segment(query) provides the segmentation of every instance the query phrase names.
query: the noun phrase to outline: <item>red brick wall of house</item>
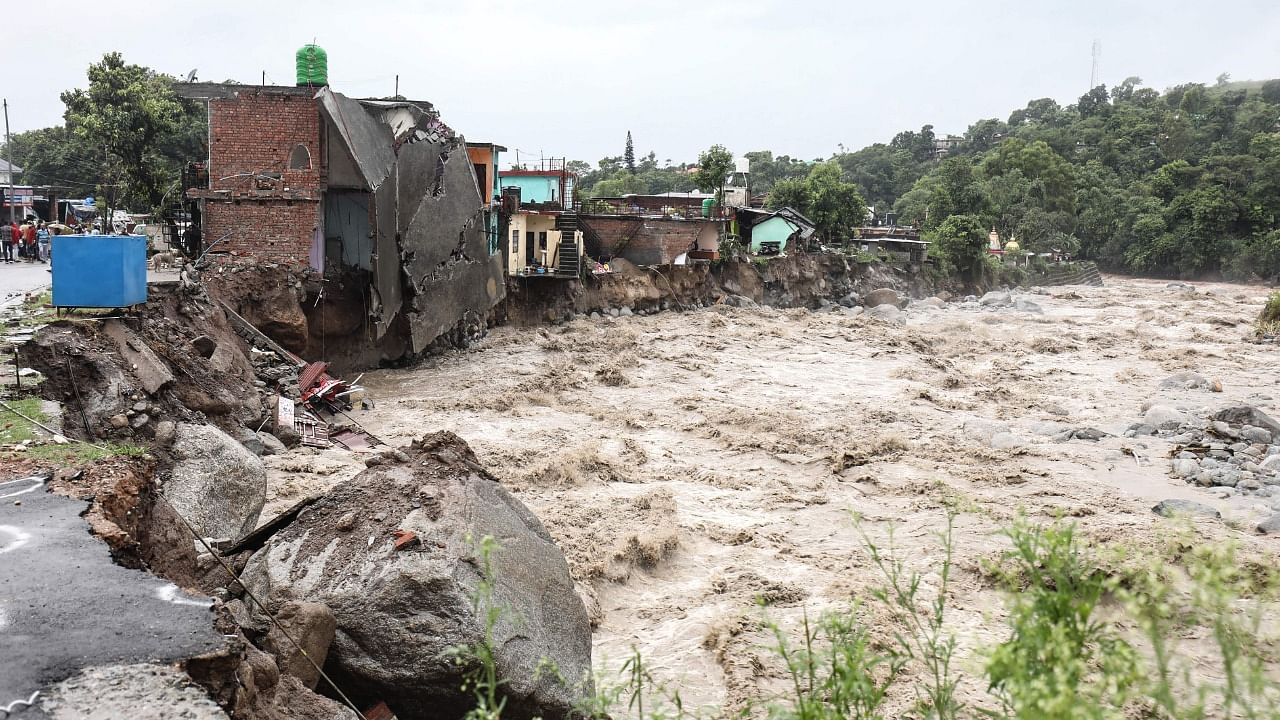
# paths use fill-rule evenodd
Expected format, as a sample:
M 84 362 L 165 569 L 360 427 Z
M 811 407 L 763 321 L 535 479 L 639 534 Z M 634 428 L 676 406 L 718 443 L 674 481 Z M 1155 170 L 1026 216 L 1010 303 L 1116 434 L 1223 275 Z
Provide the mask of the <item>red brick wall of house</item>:
M 638 265 L 662 265 L 671 264 L 677 256 L 693 248 L 702 228 L 708 221 L 680 220 L 661 218 L 649 218 L 639 219 L 621 216 L 582 215 L 579 221 L 593 233 L 587 244 L 587 251 L 599 256 L 618 255 Z M 630 235 L 632 239 L 619 249 L 624 239 Z
M 229 191 L 228 195 L 210 197 L 205 203 L 203 228 L 206 245 L 226 237 L 214 250 L 257 256 L 275 262 L 307 264 L 314 233 L 320 222 L 320 202 L 325 177 L 319 108 L 310 92 L 303 93 L 245 88 L 233 98 L 210 100 L 210 153 L 209 172 L 211 191 Z M 306 147 L 311 161 L 308 169 L 289 169 L 290 155 L 298 144 Z M 280 175 L 279 180 L 263 176 Z

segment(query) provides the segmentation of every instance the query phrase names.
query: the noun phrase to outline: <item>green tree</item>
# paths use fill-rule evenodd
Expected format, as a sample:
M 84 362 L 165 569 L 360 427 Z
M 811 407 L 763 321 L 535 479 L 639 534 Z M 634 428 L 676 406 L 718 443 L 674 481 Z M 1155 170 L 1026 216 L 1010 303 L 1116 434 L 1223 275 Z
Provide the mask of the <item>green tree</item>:
M 935 258 L 953 267 L 960 276 L 968 282 L 975 283 L 981 278 L 985 267 L 987 234 L 982 221 L 977 215 L 950 215 L 925 236 L 933 242 L 933 254 Z
M 120 54 L 112 52 L 88 68 L 88 88 L 62 92 L 67 127 L 79 140 L 104 155 L 104 170 L 114 158 L 126 183 L 124 200 L 153 209 L 162 201 L 168 183 L 175 179 L 174 168 L 182 161 L 164 157 L 163 148 L 183 145 L 182 136 L 190 137 L 196 108 L 176 97 L 171 86 L 172 79 L 139 65 L 126 64 Z
M 635 174 L 636 168 L 635 155 L 632 137 L 628 129 L 626 137 L 624 152 L 624 160 L 628 171 Z
M 699 154 L 698 169 L 693 178 L 694 185 L 703 192 L 715 192 L 717 204 L 722 203 L 723 197 L 723 188 L 727 178 L 734 166 L 733 155 L 723 146 L 718 144 Z
M 767 206 L 772 209 L 778 209 L 788 207 L 804 212 L 813 202 L 813 196 L 810 190 L 808 182 L 804 179 L 798 178 L 789 178 L 778 181 L 767 195 Z
M 806 210 L 802 210 L 816 225 L 820 235 L 829 242 L 841 242 L 851 237 L 866 219 L 866 203 L 855 184 L 843 180 L 840 167 L 835 161 L 829 161 L 814 166 L 805 182 L 811 196 L 811 203 Z

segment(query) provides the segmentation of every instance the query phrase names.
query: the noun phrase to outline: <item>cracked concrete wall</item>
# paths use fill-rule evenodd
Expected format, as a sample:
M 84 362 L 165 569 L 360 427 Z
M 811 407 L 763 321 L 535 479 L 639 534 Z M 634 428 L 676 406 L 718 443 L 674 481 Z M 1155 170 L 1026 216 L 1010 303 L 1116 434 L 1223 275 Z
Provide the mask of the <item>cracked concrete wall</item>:
M 485 199 L 480 194 L 463 138 L 444 125 L 429 105 L 352 100 L 332 92 L 321 94 L 321 101 L 337 137 L 350 146 L 350 153 L 373 195 L 374 239 L 375 254 L 372 263 L 376 286 L 370 296 L 378 337 L 407 329 L 409 353 L 421 353 L 456 327 L 488 314 L 505 296 L 500 254 L 490 255 L 485 214 Z
M 420 352 L 464 318 L 468 312 L 484 315 L 505 297 L 500 253 L 490 256 L 484 206 L 462 138 L 440 143 L 419 142 L 402 147 L 399 158 L 400 222 L 402 265 L 406 274 L 407 313 L 412 334 L 411 344 L 415 352 Z

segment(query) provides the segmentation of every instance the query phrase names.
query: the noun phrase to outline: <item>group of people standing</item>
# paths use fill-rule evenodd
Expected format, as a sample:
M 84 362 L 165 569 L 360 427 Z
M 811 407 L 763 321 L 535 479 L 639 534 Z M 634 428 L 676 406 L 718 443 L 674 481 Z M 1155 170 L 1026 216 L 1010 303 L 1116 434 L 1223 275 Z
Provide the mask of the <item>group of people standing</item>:
M 48 262 L 50 255 L 50 246 L 52 233 L 46 223 L 34 218 L 30 218 L 20 224 L 6 220 L 0 228 L 0 241 L 3 245 L 0 260 L 6 263 L 13 263 L 21 260 L 27 262 Z

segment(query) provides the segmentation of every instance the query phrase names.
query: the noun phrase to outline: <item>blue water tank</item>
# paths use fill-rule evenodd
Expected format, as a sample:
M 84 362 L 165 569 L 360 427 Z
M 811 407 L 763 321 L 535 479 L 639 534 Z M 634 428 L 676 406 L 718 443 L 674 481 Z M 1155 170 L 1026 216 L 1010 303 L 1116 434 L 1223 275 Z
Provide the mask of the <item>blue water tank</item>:
M 147 302 L 147 261 L 145 236 L 111 235 L 59 235 L 51 238 L 52 268 L 52 304 L 57 307 L 102 308 L 121 308 Z

